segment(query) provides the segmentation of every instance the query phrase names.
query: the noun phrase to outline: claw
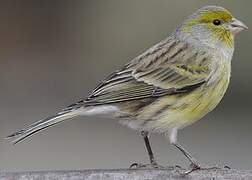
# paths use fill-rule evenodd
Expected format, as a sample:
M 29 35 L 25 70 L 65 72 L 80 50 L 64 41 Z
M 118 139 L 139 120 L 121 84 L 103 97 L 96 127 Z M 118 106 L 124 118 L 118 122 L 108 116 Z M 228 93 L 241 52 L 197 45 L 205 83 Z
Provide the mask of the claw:
M 138 168 L 139 164 L 138 163 L 134 163 L 130 165 L 129 169 L 131 169 L 135 167 L 136 168 Z
M 202 169 L 200 165 L 196 163 L 192 163 L 191 165 L 190 163 L 190 166 L 194 172 L 196 170 Z
M 145 169 L 149 168 L 154 169 L 164 169 L 166 168 L 157 164 L 158 163 L 148 164 L 134 163 L 130 165 L 129 169 L 134 169 L 132 168 L 139 169 Z
M 175 164 L 174 169 L 182 169 L 182 167 L 178 165 L 176 165 Z
M 185 176 L 197 170 L 201 170 L 202 169 L 200 165 L 195 163 L 195 165 L 193 162 L 190 166 L 189 170 L 184 171 L 184 169 L 183 171 L 179 165 L 179 169 L 176 169 L 176 170 L 181 176 Z M 177 167 L 176 165 L 175 167 Z
M 179 174 L 184 176 L 189 174 L 197 170 L 213 170 L 224 169 L 217 166 L 211 167 L 202 167 L 198 164 L 191 164 L 190 167 L 190 169 L 186 171 L 180 172 L 182 171 L 178 170 L 177 171 Z M 232 169 L 228 166 L 224 166 L 225 169 Z
M 231 167 L 227 165 L 226 165 L 225 164 L 224 169 L 229 169 L 230 171 Z

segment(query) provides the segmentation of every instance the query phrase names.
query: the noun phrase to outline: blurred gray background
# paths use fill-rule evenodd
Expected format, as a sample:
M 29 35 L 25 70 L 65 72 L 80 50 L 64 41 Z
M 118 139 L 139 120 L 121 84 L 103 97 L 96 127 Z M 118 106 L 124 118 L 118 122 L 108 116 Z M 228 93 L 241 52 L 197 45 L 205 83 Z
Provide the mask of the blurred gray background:
M 54 113 L 72 103 L 86 97 L 103 78 L 122 65 L 165 37 L 188 15 L 200 7 L 206 5 L 220 5 L 228 9 L 239 19 L 243 21 L 251 28 L 252 1 L 248 0 L 239 1 L 173 0 L 77 0 L 73 1 L 53 0 L 14 1 L 10 0 L 0 0 L 0 82 L 1 86 L 0 103 L 0 171 L 7 171 L 52 170 L 107 168 L 127 168 L 133 162 L 139 162 L 148 163 L 148 158 L 143 141 L 138 133 L 117 124 L 115 120 L 90 118 L 81 118 L 50 128 L 15 146 L 8 143 L 3 139 L 6 135 L 31 123 Z M 252 36 L 249 30 L 238 35 L 236 39 L 236 49 L 233 61 L 232 81 L 229 89 L 224 99 L 215 111 L 211 113 L 201 121 L 179 132 L 179 140 L 203 163 L 210 165 L 228 165 L 233 168 L 246 169 L 252 169 L 252 134 L 251 130 L 252 124 L 251 113 L 252 67 L 251 50 Z M 157 159 L 162 165 L 188 165 L 184 157 L 168 143 L 166 139 L 159 135 L 152 135 L 150 140 Z

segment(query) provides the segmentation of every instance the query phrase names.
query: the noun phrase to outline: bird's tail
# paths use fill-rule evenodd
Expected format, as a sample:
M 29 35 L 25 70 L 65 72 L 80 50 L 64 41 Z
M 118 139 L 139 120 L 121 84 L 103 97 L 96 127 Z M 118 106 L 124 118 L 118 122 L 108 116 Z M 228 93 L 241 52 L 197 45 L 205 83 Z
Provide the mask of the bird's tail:
M 76 117 L 80 115 L 78 110 L 67 110 L 69 111 L 64 111 L 56 114 L 56 115 L 43 119 L 32 124 L 23 129 L 12 134 L 6 137 L 8 139 L 10 139 L 13 144 L 16 144 L 27 138 L 36 133 L 42 130 L 57 124 L 69 119 Z

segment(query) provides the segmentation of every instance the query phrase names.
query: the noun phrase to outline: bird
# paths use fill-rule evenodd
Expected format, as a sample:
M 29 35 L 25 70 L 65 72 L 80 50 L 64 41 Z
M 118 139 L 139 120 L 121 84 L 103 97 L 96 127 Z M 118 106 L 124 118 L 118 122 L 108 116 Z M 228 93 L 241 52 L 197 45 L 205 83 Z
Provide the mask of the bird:
M 135 130 L 139 132 L 143 138 L 148 152 L 151 167 L 159 167 L 150 145 L 149 136 L 152 133 L 157 133 L 165 136 L 169 140 L 170 144 L 178 149 L 189 161 L 194 170 L 202 168 L 201 164 L 178 142 L 177 135 L 179 130 L 200 120 L 217 106 L 223 97 L 229 85 L 231 73 L 231 62 L 234 50 L 234 38 L 240 32 L 248 28 L 243 22 L 237 19 L 225 8 L 218 6 L 204 6 L 197 10 L 186 18 L 169 36 L 130 61 L 117 70 L 112 73 L 99 84 L 87 98 L 68 106 L 52 116 L 36 122 L 8 136 L 14 144 L 18 143 L 40 131 L 70 119 L 81 116 L 106 116 L 118 120 L 119 123 Z

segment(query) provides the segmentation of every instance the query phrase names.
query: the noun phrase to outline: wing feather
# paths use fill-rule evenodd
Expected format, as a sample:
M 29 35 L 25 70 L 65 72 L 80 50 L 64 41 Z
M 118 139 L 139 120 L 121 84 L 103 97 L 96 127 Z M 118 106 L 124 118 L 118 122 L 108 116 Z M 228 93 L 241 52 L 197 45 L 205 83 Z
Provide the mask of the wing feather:
M 120 70 L 116 71 L 103 81 L 91 94 L 85 101 L 81 101 L 82 104 L 89 105 L 96 105 L 120 102 L 144 98 L 162 96 L 177 93 L 184 93 L 203 84 L 210 75 L 209 63 L 210 59 L 205 52 L 201 53 L 188 47 L 188 45 L 182 42 L 175 41 L 175 42 L 169 39 L 151 48 L 145 53 L 134 59 Z M 69 107 L 75 106 L 73 104 Z M 76 104 L 80 105 L 80 102 Z

